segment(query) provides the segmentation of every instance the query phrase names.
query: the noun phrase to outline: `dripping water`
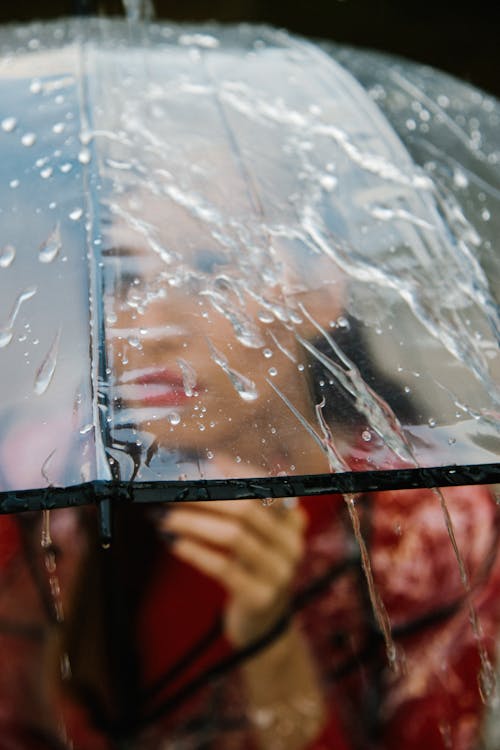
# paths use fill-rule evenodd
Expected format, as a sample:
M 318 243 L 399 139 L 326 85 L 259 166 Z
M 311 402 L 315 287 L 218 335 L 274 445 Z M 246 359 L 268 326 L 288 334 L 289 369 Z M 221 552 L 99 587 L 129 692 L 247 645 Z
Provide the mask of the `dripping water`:
M 36 292 L 36 286 L 25 290 L 24 292 L 20 293 L 14 303 L 6 324 L 2 327 L 0 327 L 0 349 L 6 346 L 11 342 L 13 335 L 13 327 L 22 304 L 34 296 Z
M 353 494 L 345 494 L 344 497 L 356 540 L 360 550 L 362 566 L 368 588 L 369 595 L 372 608 L 377 624 L 383 636 L 385 644 L 387 657 L 390 666 L 395 672 L 400 673 L 404 667 L 401 654 L 399 653 L 392 636 L 391 626 L 388 614 L 379 592 L 375 584 L 369 553 L 361 530 L 361 526 L 359 514 L 356 505 L 357 496 Z
M 257 399 L 259 395 L 254 382 L 234 369 L 230 367 L 227 359 L 223 353 L 216 349 L 207 337 L 207 342 L 210 352 L 212 360 L 226 373 L 239 396 L 245 401 L 253 401 Z
M 14 260 L 16 253 L 15 249 L 12 245 L 8 244 L 0 249 L 0 268 L 7 268 L 11 265 Z
M 151 21 L 154 17 L 155 14 L 152 0 L 123 0 L 123 5 L 127 20 L 131 23 L 137 23 L 141 21 Z
M 177 359 L 177 363 L 181 370 L 184 390 L 186 397 L 192 397 L 196 388 L 197 381 L 197 377 L 196 372 L 192 366 L 185 360 L 179 357 Z
M 387 657 L 390 666 L 396 673 L 400 673 L 403 668 L 402 659 L 393 639 L 390 622 L 387 611 L 375 584 L 371 563 L 367 547 L 362 534 L 359 516 L 356 505 L 357 496 L 352 494 L 345 494 L 344 499 L 346 503 L 356 540 L 360 550 L 363 571 L 366 579 L 370 600 L 376 621 L 384 639 Z M 269 384 L 323 451 L 328 459 L 329 467 L 332 473 L 340 473 L 351 470 L 335 445 L 333 436 L 323 416 L 322 411 L 325 401 L 316 406 L 316 414 L 322 433 L 322 438 L 306 419 L 272 381 L 266 380 Z
M 47 573 L 49 589 L 55 621 L 58 625 L 64 621 L 64 612 L 60 582 L 57 570 L 56 549 L 52 541 L 51 528 L 51 511 L 45 508 L 42 512 L 41 536 L 40 543 L 42 549 L 45 572 Z M 62 653 L 60 659 L 60 672 L 63 680 L 69 679 L 71 675 L 71 667 L 68 653 Z M 53 449 L 49 454 L 42 465 L 41 470 L 42 477 L 46 481 L 48 486 L 52 486 L 48 473 L 48 467 L 57 449 Z
M 480 661 L 480 668 L 478 676 L 478 686 L 482 702 L 490 705 L 496 697 L 496 681 L 495 672 L 485 646 L 481 627 L 476 610 L 472 601 L 472 592 L 469 574 L 466 569 L 465 563 L 457 542 L 451 515 L 441 488 L 432 488 L 432 491 L 438 498 L 445 521 L 448 534 L 458 566 L 460 576 L 465 593 L 466 604 L 469 612 L 469 618 Z
M 40 262 L 47 264 L 53 262 L 58 255 L 62 247 L 62 244 L 60 230 L 60 224 L 58 223 L 47 239 L 40 245 L 38 256 Z
M 61 333 L 61 329 L 59 329 L 53 340 L 49 349 L 45 357 L 37 371 L 35 376 L 34 387 L 34 391 L 37 395 L 41 395 L 45 393 L 51 382 L 57 365 L 57 358 Z
M 60 582 L 57 569 L 56 550 L 52 540 L 51 531 L 51 511 L 45 508 L 42 512 L 41 538 L 40 542 L 42 550 L 45 571 L 47 575 L 48 584 L 52 605 L 54 617 L 57 625 L 64 623 L 64 612 Z M 68 652 L 60 654 L 60 672 L 63 680 L 68 680 L 71 676 L 71 667 Z M 56 451 L 52 451 L 44 463 L 41 470 L 44 477 L 46 477 L 46 466 Z
M 212 290 L 203 290 L 200 295 L 208 297 L 214 309 L 226 318 L 232 324 L 236 339 L 245 346 L 249 348 L 260 348 L 264 346 L 264 342 L 259 329 L 249 317 L 243 313 L 239 306 L 232 303 L 229 299 L 229 294 L 220 291 Z
M 341 366 L 325 355 L 296 333 L 299 342 L 326 367 L 344 389 L 354 397 L 358 410 L 367 417 L 368 423 L 394 452 L 399 457 L 419 468 L 421 467 L 408 440 L 398 420 L 388 405 L 364 381 L 357 367 L 348 358 L 331 336 L 319 325 L 303 306 L 299 306 L 302 312 L 321 334 L 341 362 Z M 496 696 L 495 674 L 485 647 L 477 614 L 471 596 L 471 588 L 463 557 L 458 546 L 451 516 L 442 491 L 438 488 L 432 488 L 433 492 L 439 500 L 447 531 L 458 566 L 461 579 L 465 594 L 473 634 L 477 647 L 481 666 L 478 678 L 479 691 L 483 701 L 489 704 Z M 382 610 L 378 611 L 377 606 L 380 597 L 375 597 L 372 602 L 377 620 L 381 626 L 385 637 L 390 633 Z M 317 409 L 317 415 L 324 434 L 324 450 L 331 462 L 331 441 L 327 440 L 324 421 Z M 349 512 L 354 525 L 356 508 L 353 502 L 348 502 Z M 370 570 L 366 567 L 365 572 L 370 587 Z M 331 467 L 331 471 L 338 471 L 338 460 Z M 370 559 L 363 555 L 363 568 Z M 388 657 L 391 662 L 392 650 L 388 647 Z M 350 470 L 347 465 L 340 470 Z
M 348 511 L 354 534 L 360 551 L 362 567 L 367 585 L 369 596 L 376 622 L 383 636 L 389 665 L 398 674 L 403 668 L 402 660 L 392 636 L 390 620 L 385 606 L 375 583 L 369 553 L 362 533 L 360 519 L 356 504 L 357 495 L 348 493 L 343 495 Z M 322 442 L 327 456 L 330 470 L 334 473 L 349 471 L 349 467 L 336 446 L 334 440 L 333 435 L 323 415 L 322 410 L 326 403 L 325 399 L 315 407 L 317 420 L 320 426 L 323 436 Z
M 48 581 L 55 619 L 58 624 L 64 622 L 64 615 L 59 578 L 57 572 L 57 567 L 55 549 L 51 535 L 51 511 L 45 508 L 42 512 L 41 545 L 43 553 L 45 569 L 48 576 Z M 52 453 L 47 460 L 50 460 Z

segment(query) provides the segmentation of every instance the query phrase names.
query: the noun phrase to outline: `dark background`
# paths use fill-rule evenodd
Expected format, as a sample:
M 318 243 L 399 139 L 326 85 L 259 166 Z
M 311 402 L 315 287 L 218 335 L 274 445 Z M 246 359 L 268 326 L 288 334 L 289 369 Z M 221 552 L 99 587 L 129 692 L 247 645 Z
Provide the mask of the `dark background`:
M 498 62 L 500 43 L 500 0 L 475 0 L 462 5 L 452 0 L 414 0 L 410 3 L 403 0 L 303 0 L 192 0 L 177 2 L 173 0 L 154 0 L 157 16 L 165 19 L 198 21 L 215 19 L 223 22 L 248 21 L 268 23 L 306 35 L 389 52 L 427 63 L 452 73 L 500 96 L 500 75 Z M 0 0 L 0 22 L 50 18 L 73 14 L 80 11 L 99 12 L 111 15 L 122 14 L 121 0 L 21 0 L 16 3 L 8 0 Z

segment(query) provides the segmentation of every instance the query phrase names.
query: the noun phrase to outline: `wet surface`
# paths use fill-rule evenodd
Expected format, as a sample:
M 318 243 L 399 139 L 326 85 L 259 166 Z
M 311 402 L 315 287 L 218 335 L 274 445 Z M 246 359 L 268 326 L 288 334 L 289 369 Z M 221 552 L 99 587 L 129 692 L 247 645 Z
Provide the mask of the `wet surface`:
M 330 48 L 331 56 L 306 43 L 268 29 L 192 29 L 134 23 L 129 22 L 89 20 L 19 28 L 2 36 L 0 147 L 5 154 L 0 243 L 0 280 L 7 291 L 0 300 L 0 354 L 5 375 L 0 463 L 4 509 L 14 508 L 26 491 L 49 487 L 47 502 L 81 502 L 91 481 L 95 499 L 118 487 L 140 500 L 164 491 L 164 498 L 216 496 L 221 481 L 234 496 L 259 496 L 259 482 L 270 496 L 425 485 L 492 481 L 497 478 L 500 432 L 497 210 L 500 193 L 497 134 L 499 110 L 496 100 L 429 70 L 339 48 Z M 333 57 L 353 72 L 364 88 Z
M 336 737 L 328 745 L 370 746 L 375 733 L 383 747 L 420 747 L 430 725 L 438 747 L 466 746 L 479 733 L 483 705 L 497 706 L 494 649 L 499 620 L 498 508 L 486 487 L 437 486 L 487 483 L 499 479 L 499 401 L 497 204 L 500 195 L 497 146 L 498 102 L 431 72 L 339 48 L 329 50 L 346 68 L 316 48 L 270 29 L 191 29 L 137 23 L 150 4 L 129 0 L 129 23 L 90 20 L 24 28 L 2 38 L 0 148 L 6 166 L 0 205 L 0 358 L 4 379 L 0 444 L 0 508 L 4 513 L 43 508 L 43 514 L 20 514 L 2 520 L 2 640 L 9 669 L 2 696 L 27 723 L 42 690 L 16 703 L 24 666 L 10 640 L 39 628 L 33 659 L 22 649 L 31 680 L 47 684 L 47 659 L 42 647 L 55 629 L 61 645 L 50 652 L 73 703 L 57 705 L 57 736 L 77 747 L 90 745 L 85 732 L 134 747 L 197 747 L 229 736 L 238 747 L 271 736 L 274 748 L 305 747 L 326 725 Z M 314 659 L 313 679 L 288 678 L 282 706 L 275 695 L 282 681 L 275 667 L 242 690 L 253 660 L 293 633 L 298 638 L 285 661 Z M 101 645 L 108 664 L 102 673 L 119 677 L 116 706 L 106 703 L 99 667 L 88 666 Z M 151 508 L 150 502 L 252 498 L 261 503 L 200 503 Z M 250 595 L 257 583 L 273 586 L 266 606 Z M 100 504 L 100 540 L 93 510 L 59 507 Z M 204 659 L 223 635 L 233 646 Z M 110 546 L 112 505 L 116 532 Z M 89 710 L 83 723 L 73 711 Z

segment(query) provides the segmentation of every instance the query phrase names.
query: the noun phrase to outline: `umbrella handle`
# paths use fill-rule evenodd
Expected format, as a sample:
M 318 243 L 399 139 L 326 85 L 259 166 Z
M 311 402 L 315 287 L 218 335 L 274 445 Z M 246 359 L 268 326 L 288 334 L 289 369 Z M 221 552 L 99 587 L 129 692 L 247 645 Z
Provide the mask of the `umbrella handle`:
M 112 515 L 111 502 L 110 498 L 105 498 L 99 502 L 98 509 L 98 514 L 99 534 L 101 545 L 105 550 L 110 547 L 112 536 Z

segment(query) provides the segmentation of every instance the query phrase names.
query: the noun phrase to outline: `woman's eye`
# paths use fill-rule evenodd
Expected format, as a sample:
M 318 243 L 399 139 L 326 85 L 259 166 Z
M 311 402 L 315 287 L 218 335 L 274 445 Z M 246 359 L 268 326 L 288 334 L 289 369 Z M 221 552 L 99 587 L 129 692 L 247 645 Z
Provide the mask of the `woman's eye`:
M 215 272 L 220 267 L 225 265 L 229 262 L 227 257 L 223 253 L 206 249 L 195 252 L 193 259 L 193 268 L 202 273 L 211 274 Z

